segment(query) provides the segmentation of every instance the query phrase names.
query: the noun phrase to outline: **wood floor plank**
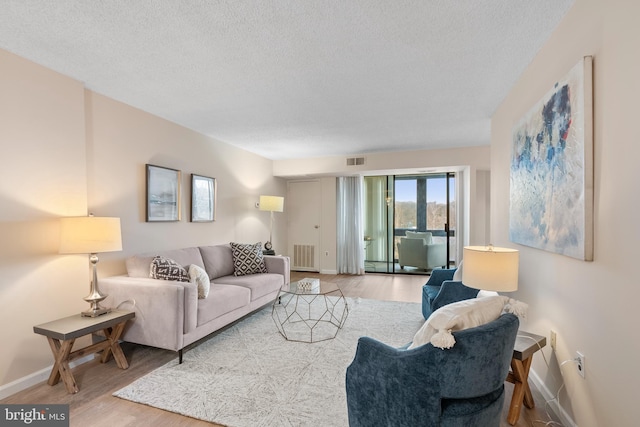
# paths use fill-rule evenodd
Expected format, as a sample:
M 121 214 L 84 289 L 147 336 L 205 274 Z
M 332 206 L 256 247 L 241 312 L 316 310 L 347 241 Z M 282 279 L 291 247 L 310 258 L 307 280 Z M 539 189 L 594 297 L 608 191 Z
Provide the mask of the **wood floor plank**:
M 112 396 L 114 392 L 166 363 L 177 363 L 177 353 L 173 352 L 124 342 L 121 347 L 129 363 L 129 369 L 123 370 L 119 369 L 114 360 L 102 365 L 98 358 L 74 368 L 73 372 L 80 390 L 78 394 L 68 394 L 62 382 L 50 387 L 45 381 L 0 401 L 4 404 L 37 403 L 50 404 L 70 404 L 70 426 L 97 427 L 170 427 L 179 426 L 210 427 L 216 425 L 144 405 L 135 403 Z M 362 276 L 338 275 L 324 275 L 306 272 L 292 272 L 291 277 L 294 281 L 306 277 L 314 277 L 337 283 L 347 297 L 409 302 L 421 302 L 421 289 L 428 276 L 404 275 L 370 274 Z M 535 420 L 549 420 L 544 412 L 544 400 L 533 384 L 531 385 L 537 407 L 533 409 L 524 408 L 516 427 L 532 426 Z M 506 383 L 505 407 L 500 427 L 509 427 L 506 417 L 514 385 Z

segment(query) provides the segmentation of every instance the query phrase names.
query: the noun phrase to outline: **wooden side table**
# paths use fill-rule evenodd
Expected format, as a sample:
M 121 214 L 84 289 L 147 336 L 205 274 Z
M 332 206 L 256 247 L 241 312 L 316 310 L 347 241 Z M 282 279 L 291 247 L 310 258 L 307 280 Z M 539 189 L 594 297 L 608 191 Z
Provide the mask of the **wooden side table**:
M 515 425 L 518 421 L 523 403 L 528 408 L 533 409 L 535 405 L 531 391 L 528 382 L 528 377 L 533 355 L 537 351 L 542 349 L 546 344 L 546 337 L 522 331 L 518 331 L 518 335 L 516 339 L 511 364 L 511 370 L 508 375 L 506 380 L 514 384 L 514 388 L 507 419 L 511 425 Z
M 58 383 L 62 379 L 69 393 L 77 393 L 79 389 L 69 366 L 69 362 L 77 358 L 102 351 L 101 363 L 107 363 L 112 353 L 119 369 L 128 369 L 128 363 L 118 342 L 127 321 L 135 317 L 135 312 L 126 310 L 116 310 L 96 317 L 84 317 L 79 314 L 60 319 L 33 327 L 34 332 L 46 336 L 53 354 L 55 362 L 47 383 L 52 386 Z M 97 332 L 102 330 L 105 335 L 106 340 L 90 345 L 72 352 L 73 344 L 77 338 Z

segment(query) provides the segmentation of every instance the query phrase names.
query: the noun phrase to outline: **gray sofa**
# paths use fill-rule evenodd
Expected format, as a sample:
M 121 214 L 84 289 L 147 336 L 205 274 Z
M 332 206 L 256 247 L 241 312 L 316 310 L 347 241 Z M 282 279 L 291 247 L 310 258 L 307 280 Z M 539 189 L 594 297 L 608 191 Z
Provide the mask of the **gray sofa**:
M 103 306 L 133 309 L 136 313 L 135 319 L 128 324 L 122 336 L 124 341 L 176 351 L 182 364 L 182 349 L 276 299 L 280 289 L 290 283 L 290 266 L 288 257 L 276 256 L 264 256 L 268 273 L 234 276 L 234 265 L 230 244 L 187 248 L 132 256 L 126 260 L 127 275 L 104 278 L 100 281 L 101 290 L 109 296 L 104 301 Z M 150 265 L 155 255 L 171 258 L 188 269 L 189 265 L 195 264 L 205 269 L 211 280 L 210 292 L 207 298 L 199 299 L 197 285 L 193 283 L 154 279 L 150 277 Z

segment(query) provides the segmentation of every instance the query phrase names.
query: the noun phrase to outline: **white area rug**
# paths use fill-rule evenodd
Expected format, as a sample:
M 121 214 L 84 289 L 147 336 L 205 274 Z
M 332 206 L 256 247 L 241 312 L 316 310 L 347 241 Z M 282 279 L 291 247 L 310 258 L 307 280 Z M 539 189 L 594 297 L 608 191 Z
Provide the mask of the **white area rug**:
M 369 336 L 395 347 L 408 343 L 423 323 L 420 304 L 357 299 L 348 299 L 349 314 L 343 329 L 339 331 L 335 339 L 310 344 L 286 341 L 279 333 L 272 319 L 270 305 L 185 353 L 183 365 L 172 361 L 116 392 L 115 396 L 195 418 L 233 427 L 280 426 L 348 426 L 345 387 L 345 371 L 354 358 L 358 337 Z

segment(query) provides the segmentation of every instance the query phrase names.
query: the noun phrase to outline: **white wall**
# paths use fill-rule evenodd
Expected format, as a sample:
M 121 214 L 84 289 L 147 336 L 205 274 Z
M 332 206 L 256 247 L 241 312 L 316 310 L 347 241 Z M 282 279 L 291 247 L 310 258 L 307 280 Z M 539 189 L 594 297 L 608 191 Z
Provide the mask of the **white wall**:
M 365 154 L 365 164 L 360 166 L 346 166 L 346 158 L 352 156 L 339 156 L 318 158 L 274 160 L 273 175 L 285 178 L 326 175 L 341 176 L 363 174 L 392 174 L 399 170 L 409 170 L 413 173 L 417 171 L 435 168 L 440 171 L 445 170 L 457 170 L 470 165 L 474 170 L 490 170 L 490 150 L 488 146 L 448 149 L 374 153 Z
M 544 390 L 555 393 L 563 380 L 567 390 L 561 394 L 562 410 L 580 426 L 636 426 L 638 417 L 635 389 L 640 379 L 640 371 L 634 364 L 640 345 L 635 317 L 636 303 L 640 298 L 635 271 L 640 223 L 637 218 L 640 199 L 635 173 L 640 152 L 638 118 L 638 100 L 640 96 L 640 60 L 637 54 L 640 32 L 637 19 L 640 14 L 640 3 L 623 0 L 578 0 L 493 116 L 491 154 L 491 232 L 494 244 L 515 247 L 520 250 L 520 290 L 513 296 L 529 303 L 529 315 L 522 328 L 548 337 L 552 328 L 558 333 L 557 353 L 544 349 L 552 368 L 547 368 L 541 356 L 534 357 L 533 371 Z M 509 209 L 509 165 L 511 149 L 511 131 L 515 122 L 525 113 L 574 65 L 585 55 L 592 55 L 594 66 L 594 113 L 595 243 L 594 262 L 587 262 L 510 243 L 508 237 Z M 574 357 L 577 350 L 586 355 L 586 379 L 579 377 L 573 362 L 560 368 L 559 364 Z
M 337 274 L 337 180 L 333 177 L 325 177 L 320 179 L 321 185 L 321 204 L 322 208 L 321 229 L 321 249 L 320 272 L 326 274 Z
M 477 171 L 476 176 L 476 185 L 473 192 L 475 193 L 477 210 L 472 213 L 473 216 L 478 212 L 482 213 L 486 212 L 490 212 L 490 177 L 491 175 L 489 171 Z M 491 243 L 490 230 L 490 215 L 488 214 L 476 219 L 474 229 L 472 234 L 470 237 L 470 245 L 485 245 Z
M 140 252 L 205 244 L 265 241 L 269 234 L 269 214 L 254 208 L 260 194 L 286 195 L 285 180 L 273 178 L 271 161 L 212 139 L 85 89 L 83 84 L 6 52 L 0 51 L 0 141 L 3 153 L 0 174 L 0 306 L 0 323 L 7 326 L 0 331 L 0 397 L 12 393 L 31 374 L 44 375 L 53 361 L 46 339 L 33 333 L 33 325 L 78 313 L 88 306 L 82 299 L 89 291 L 88 256 L 58 254 L 59 217 L 85 215 L 90 212 L 100 216 L 121 217 L 124 251 L 100 255 L 99 277 L 125 272 L 124 257 Z M 145 163 L 180 169 L 183 173 L 182 221 L 174 223 L 145 223 Z M 190 172 L 215 177 L 218 182 L 218 202 L 217 221 L 210 223 L 189 223 Z M 280 217 L 274 231 L 274 245 L 284 247 L 286 242 L 285 219 Z
M 323 244 L 321 262 L 321 271 L 329 273 L 337 270 L 335 256 L 335 243 L 337 228 L 335 220 L 335 176 L 362 175 L 383 175 L 453 171 L 460 172 L 459 176 L 463 182 L 457 184 L 463 186 L 461 209 L 461 220 L 458 225 L 459 234 L 465 237 L 463 245 L 489 243 L 488 207 L 490 194 L 488 186 L 489 182 L 490 146 L 403 152 L 365 153 L 365 164 L 360 166 L 346 166 L 346 156 L 342 156 L 274 161 L 274 176 L 292 179 L 303 177 L 320 177 L 323 181 L 323 192 L 322 196 L 323 210 L 323 227 L 322 238 Z M 325 208 L 330 200 L 333 204 L 333 209 Z M 456 258 L 461 259 L 462 245 Z M 331 252 L 329 257 L 324 256 L 325 251 Z

